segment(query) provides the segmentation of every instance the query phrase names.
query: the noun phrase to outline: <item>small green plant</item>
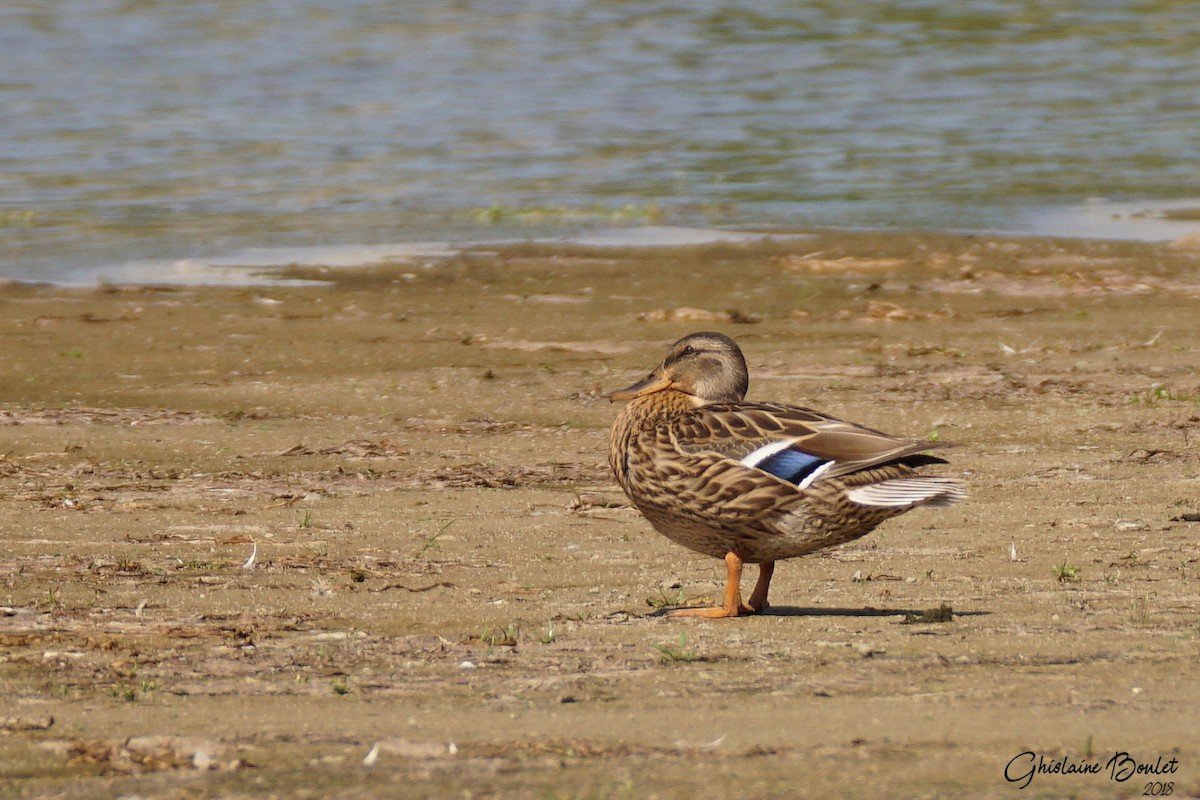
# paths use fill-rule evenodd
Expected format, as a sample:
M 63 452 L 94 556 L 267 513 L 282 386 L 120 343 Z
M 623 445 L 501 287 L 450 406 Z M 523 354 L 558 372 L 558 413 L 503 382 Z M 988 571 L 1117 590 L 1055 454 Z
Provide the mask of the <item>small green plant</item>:
M 1150 623 L 1150 616 L 1148 600 L 1148 596 L 1141 596 L 1133 600 L 1131 604 L 1131 616 L 1132 620 L 1135 625 L 1145 625 Z
M 1180 401 L 1193 402 L 1198 399 L 1197 395 L 1184 391 L 1177 391 L 1165 386 L 1154 384 L 1147 389 L 1134 394 L 1131 398 L 1130 403 L 1137 404 L 1153 405 L 1165 401 Z
M 341 696 L 345 695 L 349 693 L 349 687 L 346 678 L 337 678 L 332 682 L 331 687 L 334 694 Z
M 1063 563 L 1054 565 L 1054 573 L 1057 579 L 1060 583 L 1075 582 L 1079 580 L 1081 568 L 1077 566 L 1068 564 L 1065 557 Z
M 553 621 L 548 622 L 547 630 L 540 640 L 544 644 L 550 644 L 555 642 L 557 637 L 556 627 Z
M 312 510 L 306 508 L 300 521 L 299 526 L 302 529 L 307 529 L 313 527 Z
M 492 629 L 480 635 L 479 640 L 491 647 L 501 646 L 514 647 L 517 645 L 519 634 L 519 626 L 515 621 L 499 629 Z
M 130 685 L 119 685 L 113 687 L 112 694 L 114 698 L 127 702 L 135 702 L 138 698 L 138 691 L 137 687 Z
M 1148 392 L 1148 396 L 1156 400 L 1171 400 L 1175 399 L 1173 392 L 1168 387 L 1160 386 L 1153 386 Z
M 60 608 L 62 605 L 62 586 L 49 587 L 46 591 L 46 599 L 44 603 L 38 603 L 39 609 L 46 608 Z
M 680 606 L 685 605 L 686 599 L 682 589 L 677 590 L 674 595 L 668 595 L 664 590 L 660 589 L 657 597 L 648 597 L 644 600 L 649 607 L 656 610 L 664 608 Z
M 437 541 L 453 523 L 453 518 L 443 524 L 437 531 L 430 535 L 422 538 L 420 545 L 413 555 L 413 559 L 418 559 L 423 558 L 426 552 L 431 549 L 438 547 Z
M 179 562 L 179 566 L 184 570 L 193 571 L 208 572 L 216 570 L 223 566 L 214 561 L 190 559 L 190 560 Z
M 1174 395 L 1169 388 L 1159 385 L 1153 385 L 1148 389 L 1134 396 L 1134 403 L 1154 404 L 1160 401 L 1167 401 L 1175 399 Z
M 700 660 L 700 657 L 694 649 L 688 647 L 686 633 L 681 631 L 676 644 L 656 645 L 654 649 L 658 650 L 660 662 L 664 664 L 682 662 L 690 662 Z

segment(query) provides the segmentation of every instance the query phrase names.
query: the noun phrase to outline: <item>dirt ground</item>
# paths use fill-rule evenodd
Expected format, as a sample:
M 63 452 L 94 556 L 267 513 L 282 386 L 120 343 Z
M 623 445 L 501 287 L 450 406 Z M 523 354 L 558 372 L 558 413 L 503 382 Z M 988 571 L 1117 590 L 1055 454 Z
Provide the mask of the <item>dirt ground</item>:
M 1200 304 L 1200 250 L 1158 245 L 910 234 L 837 234 L 662 251 L 523 246 L 351 272 L 291 271 L 327 283 L 257 288 L 0 287 L 0 795 L 18 797 L 538 798 L 1115 797 L 1200 795 Z M 715 621 L 664 619 L 661 608 L 718 597 L 724 565 L 662 539 L 629 507 L 606 471 L 606 431 L 616 411 L 603 395 L 647 373 L 675 337 L 703 328 L 730 332 L 746 349 L 753 397 L 805 404 L 894 433 L 958 442 L 945 473 L 965 479 L 973 497 L 953 509 L 916 511 L 841 549 L 779 564 L 768 616 Z

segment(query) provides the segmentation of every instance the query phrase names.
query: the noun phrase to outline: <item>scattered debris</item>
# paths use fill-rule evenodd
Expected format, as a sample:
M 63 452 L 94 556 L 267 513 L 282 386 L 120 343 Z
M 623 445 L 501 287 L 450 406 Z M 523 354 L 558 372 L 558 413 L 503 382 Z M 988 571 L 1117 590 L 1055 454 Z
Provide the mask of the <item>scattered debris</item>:
M 377 588 L 369 588 L 368 591 L 372 593 L 380 593 L 395 589 L 405 590 L 411 593 L 419 593 L 426 592 L 439 587 L 452 588 L 457 588 L 454 584 L 448 581 L 439 581 L 425 586 L 413 587 L 400 583 L 390 583 L 384 586 Z
M 852 646 L 857 655 L 863 658 L 872 658 L 877 656 L 886 654 L 886 649 L 865 642 L 861 642 Z
M 301 443 L 275 454 L 281 456 L 335 455 L 351 459 L 398 458 L 409 455 L 409 450 L 393 444 L 390 439 L 385 438 L 378 441 L 363 439 L 353 440 L 339 444 L 317 449 L 313 449 Z
M 96 767 L 101 774 L 133 774 L 182 769 L 231 771 L 254 766 L 238 757 L 227 761 L 218 760 L 227 750 L 227 746 L 217 741 L 197 738 L 150 735 L 131 737 L 125 741 L 103 740 L 86 740 L 52 741 L 43 743 L 44 748 L 61 752 L 66 756 L 68 764 Z
M 590 341 L 578 342 L 556 341 L 501 340 L 482 342 L 482 347 L 486 349 L 507 350 L 522 352 L 537 352 L 596 353 L 604 355 L 613 355 L 627 352 L 632 348 L 630 344 L 611 341 Z
M 893 322 L 926 320 L 934 318 L 946 318 L 954 315 L 948 311 L 932 312 L 902 307 L 895 303 L 883 301 L 868 301 L 863 312 L 856 317 L 854 312 L 845 309 L 834 314 L 834 319 L 855 319 L 859 322 Z
M 639 321 L 654 322 L 720 322 L 736 324 L 755 324 L 761 321 L 760 317 L 745 313 L 735 308 L 723 311 L 716 311 L 699 308 L 681 306 L 673 308 L 660 308 L 638 314 Z
M 459 750 L 453 742 L 448 745 L 434 742 L 416 742 L 401 738 L 376 741 L 363 759 L 362 764 L 368 767 L 374 766 L 383 755 L 397 756 L 404 759 L 436 759 L 455 756 Z
M 1178 452 L 1164 449 L 1152 448 L 1138 448 L 1117 461 L 1123 462 L 1146 463 L 1156 459 L 1163 460 L 1172 460 L 1177 459 L 1181 456 Z
M 815 273 L 834 273 L 877 272 L 895 269 L 904 264 L 904 260 L 892 258 L 870 258 L 847 256 L 832 258 L 823 258 L 826 254 L 823 250 L 807 254 L 786 256 L 778 259 L 774 262 L 785 269 L 800 269 Z
M 250 570 L 254 569 L 258 552 L 256 541 L 252 546 L 252 551 L 250 555 L 241 566 L 241 570 Z
M 591 492 L 579 492 L 564 507 L 567 512 L 584 512 L 595 509 L 630 508 L 629 503 L 619 500 L 616 495 L 607 495 Z
M 876 574 L 865 573 L 857 569 L 850 579 L 854 582 L 885 581 L 902 581 L 906 580 L 904 577 L 896 575 L 884 573 Z
M 938 608 L 928 609 L 919 614 L 906 614 L 900 624 L 906 625 L 921 624 L 935 624 L 952 622 L 954 618 L 952 607 L 946 604 L 942 604 Z
M 0 717 L 0 733 L 13 733 L 33 731 L 44 731 L 50 729 L 54 724 L 54 719 L 51 715 L 43 718 L 32 718 L 13 716 Z

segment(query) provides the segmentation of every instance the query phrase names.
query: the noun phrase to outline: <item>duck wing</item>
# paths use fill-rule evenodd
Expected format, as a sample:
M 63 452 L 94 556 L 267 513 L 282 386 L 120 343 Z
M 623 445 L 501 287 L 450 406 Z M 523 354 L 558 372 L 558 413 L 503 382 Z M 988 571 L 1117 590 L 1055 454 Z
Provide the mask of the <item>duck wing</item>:
M 811 409 L 776 403 L 732 403 L 703 406 L 672 421 L 669 431 L 673 446 L 681 453 L 713 453 L 738 462 L 744 467 L 764 472 L 803 489 L 818 478 L 844 475 L 898 462 L 912 468 L 946 461 L 926 452 L 948 446 L 944 443 L 898 438 L 868 427 L 844 421 Z
M 836 477 L 846 498 L 863 506 L 907 508 L 919 505 L 951 505 L 967 496 L 955 479 L 915 475 L 912 468 L 946 461 L 924 452 L 947 444 L 901 439 L 806 408 L 773 403 L 742 403 L 701 405 L 642 432 L 630 458 L 629 480 L 640 506 L 657 506 L 677 515 L 732 524 L 789 512 L 805 495 L 805 490 L 818 480 Z

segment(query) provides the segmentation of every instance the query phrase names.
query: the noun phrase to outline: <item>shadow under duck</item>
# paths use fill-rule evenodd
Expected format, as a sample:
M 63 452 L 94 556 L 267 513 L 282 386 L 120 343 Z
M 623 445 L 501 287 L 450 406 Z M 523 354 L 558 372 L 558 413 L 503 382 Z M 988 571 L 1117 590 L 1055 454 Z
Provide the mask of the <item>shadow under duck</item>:
M 944 508 L 967 498 L 962 484 L 956 479 L 917 473 L 919 468 L 948 462 L 927 452 L 948 444 L 899 438 L 806 408 L 779 403 L 744 401 L 749 381 L 745 358 L 735 341 L 720 333 L 700 332 L 684 337 L 671 346 L 663 362 L 644 379 L 609 396 L 612 401 L 627 401 L 610 430 L 610 464 L 620 486 L 653 527 L 672 541 L 727 562 L 727 579 L 723 603 L 718 607 L 676 609 L 671 616 L 731 617 L 765 611 L 775 562 L 858 539 L 885 520 L 920 506 Z M 758 579 L 747 604 L 741 601 L 740 587 L 743 563 L 760 564 Z

